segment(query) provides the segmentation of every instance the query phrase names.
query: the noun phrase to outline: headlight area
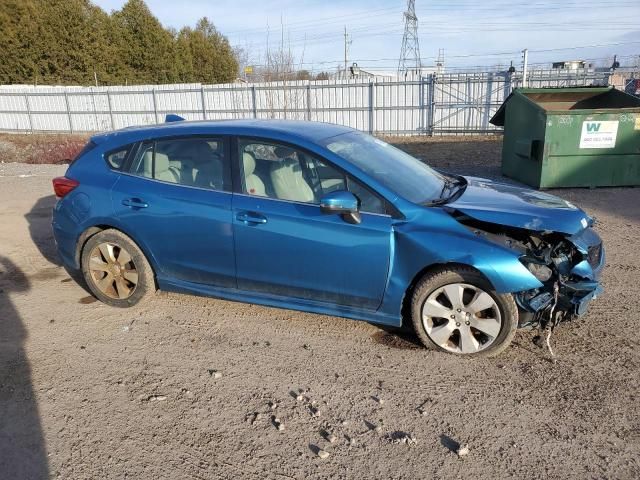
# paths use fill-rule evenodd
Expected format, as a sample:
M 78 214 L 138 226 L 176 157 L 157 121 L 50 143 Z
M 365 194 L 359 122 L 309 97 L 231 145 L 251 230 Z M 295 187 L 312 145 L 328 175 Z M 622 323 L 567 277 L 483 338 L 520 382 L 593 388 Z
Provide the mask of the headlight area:
M 481 222 L 471 218 L 458 216 L 458 221 L 475 234 L 495 243 L 513 250 L 519 257 L 520 261 L 544 286 L 534 289 L 513 294 L 520 309 L 520 322 L 519 327 L 524 328 L 554 326 L 561 321 L 568 320 L 585 313 L 589 302 L 603 291 L 597 280 L 604 261 L 604 252 L 599 236 L 589 227 L 572 236 L 555 232 L 541 232 Z
M 555 233 L 532 233 L 527 244 L 529 251 L 519 259 L 535 277 L 543 283 L 543 287 L 528 291 L 518 293 L 514 296 L 521 310 L 520 327 L 539 327 L 544 328 L 548 325 L 554 326 L 561 321 L 569 320 L 586 312 L 589 302 L 603 291 L 597 280 L 597 275 L 603 264 L 603 252 L 600 238 L 592 231 L 571 237 Z M 586 243 L 584 237 L 589 237 Z

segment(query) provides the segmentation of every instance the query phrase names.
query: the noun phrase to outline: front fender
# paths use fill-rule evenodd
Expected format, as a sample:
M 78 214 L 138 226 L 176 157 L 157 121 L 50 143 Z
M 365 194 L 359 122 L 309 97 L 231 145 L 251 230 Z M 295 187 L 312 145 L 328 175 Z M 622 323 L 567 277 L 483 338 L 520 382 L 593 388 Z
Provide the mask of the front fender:
M 415 278 L 427 267 L 450 264 L 462 264 L 475 268 L 483 274 L 498 293 L 509 293 L 529 290 L 541 287 L 542 283 L 520 262 L 518 252 L 509 249 L 472 234 L 465 229 L 445 230 L 421 230 L 412 228 L 408 223 L 395 230 L 394 254 L 387 288 L 381 310 L 395 315 L 399 313 L 405 293 Z

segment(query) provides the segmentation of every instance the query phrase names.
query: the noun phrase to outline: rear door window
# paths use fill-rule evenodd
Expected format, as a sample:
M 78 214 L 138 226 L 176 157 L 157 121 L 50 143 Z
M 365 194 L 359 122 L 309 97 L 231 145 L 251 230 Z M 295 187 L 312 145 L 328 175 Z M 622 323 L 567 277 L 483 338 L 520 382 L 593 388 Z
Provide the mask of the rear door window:
M 139 176 L 164 182 L 194 187 L 223 191 L 231 191 L 231 181 L 230 166 L 224 140 L 219 138 L 196 137 L 146 141 L 141 144 L 129 169 L 129 173 Z

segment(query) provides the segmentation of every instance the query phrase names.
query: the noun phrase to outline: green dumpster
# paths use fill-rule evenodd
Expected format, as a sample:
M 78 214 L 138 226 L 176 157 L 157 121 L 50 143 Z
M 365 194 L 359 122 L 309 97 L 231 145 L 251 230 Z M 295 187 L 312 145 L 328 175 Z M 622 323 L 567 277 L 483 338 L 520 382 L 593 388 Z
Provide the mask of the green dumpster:
M 627 186 L 640 185 L 640 99 L 610 87 L 576 87 L 572 88 L 517 88 L 506 100 L 490 121 L 493 125 L 504 126 L 502 161 L 502 171 L 504 175 L 537 188 L 615 186 Z

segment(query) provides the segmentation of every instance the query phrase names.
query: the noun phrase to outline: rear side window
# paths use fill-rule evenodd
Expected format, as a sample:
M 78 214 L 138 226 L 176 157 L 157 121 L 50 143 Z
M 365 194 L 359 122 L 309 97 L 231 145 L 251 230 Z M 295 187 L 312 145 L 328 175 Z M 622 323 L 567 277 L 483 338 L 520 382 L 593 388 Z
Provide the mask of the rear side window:
M 114 170 L 122 170 L 124 166 L 127 156 L 130 150 L 130 146 L 127 146 L 120 149 L 109 152 L 104 155 L 106 161 L 109 167 Z
M 178 138 L 145 142 L 141 144 L 130 167 L 129 172 L 138 176 L 175 184 L 222 191 L 231 191 L 231 181 L 230 166 L 225 148 L 225 143 L 220 139 L 204 137 L 195 137 L 191 138 Z

